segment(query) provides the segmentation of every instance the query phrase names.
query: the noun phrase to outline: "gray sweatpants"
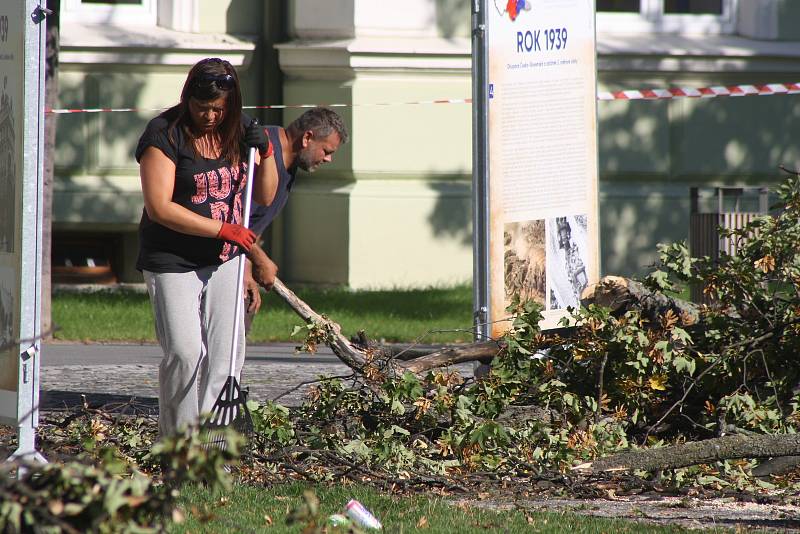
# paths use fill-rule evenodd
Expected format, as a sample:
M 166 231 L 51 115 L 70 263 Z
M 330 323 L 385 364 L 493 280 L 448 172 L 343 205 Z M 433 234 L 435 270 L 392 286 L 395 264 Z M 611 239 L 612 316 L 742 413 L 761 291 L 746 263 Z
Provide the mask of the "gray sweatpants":
M 210 412 L 229 374 L 231 347 L 235 306 L 243 306 L 243 296 L 235 294 L 239 260 L 235 259 L 218 266 L 209 267 L 186 273 L 163 273 L 143 272 L 154 313 L 156 333 L 164 354 L 159 370 L 159 431 L 162 436 L 172 435 L 183 426 L 197 424 L 200 414 Z M 240 323 L 235 377 L 239 378 L 244 361 L 245 337 L 242 310 Z

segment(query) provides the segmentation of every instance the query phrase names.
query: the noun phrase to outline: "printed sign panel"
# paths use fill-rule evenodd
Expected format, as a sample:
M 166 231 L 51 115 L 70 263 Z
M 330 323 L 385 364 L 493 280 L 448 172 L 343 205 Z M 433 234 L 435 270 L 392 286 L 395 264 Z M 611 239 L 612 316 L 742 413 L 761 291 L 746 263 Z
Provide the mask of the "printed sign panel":
M 44 121 L 43 107 L 44 83 L 43 79 L 44 17 L 38 0 L 5 0 L 0 3 L 0 422 L 16 425 L 21 429 L 18 446 L 25 458 L 33 451 L 34 429 L 38 420 L 38 375 L 40 344 L 40 318 L 42 191 L 43 164 L 41 155 Z
M 491 336 L 500 336 L 508 327 L 506 309 L 515 297 L 539 302 L 545 309 L 542 328 L 557 327 L 569 306 L 577 307 L 582 290 L 598 279 L 599 266 L 597 197 L 598 193 L 596 95 L 595 8 L 594 0 L 487 0 L 488 68 L 489 279 Z
M 17 421 L 17 402 L 19 346 L 16 342 L 20 336 L 20 252 L 21 202 L 23 179 L 24 59 L 24 1 L 0 2 L 0 418 Z

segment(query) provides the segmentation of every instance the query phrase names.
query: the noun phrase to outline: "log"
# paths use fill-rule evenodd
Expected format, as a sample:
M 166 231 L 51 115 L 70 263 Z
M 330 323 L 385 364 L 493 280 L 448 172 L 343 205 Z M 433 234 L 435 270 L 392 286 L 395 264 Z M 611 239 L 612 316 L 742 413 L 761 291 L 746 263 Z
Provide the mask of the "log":
M 787 456 L 783 457 L 776 457 L 762 463 L 753 469 L 753 476 L 761 478 L 767 478 L 774 475 L 784 475 L 797 469 L 800 467 L 800 456 Z
M 356 336 L 350 336 L 351 343 L 360 350 L 365 350 L 368 348 L 379 351 L 384 357 L 402 360 L 410 360 L 444 350 L 459 348 L 468 345 L 467 343 L 433 344 L 411 343 L 387 343 L 374 341 L 367 338 L 363 332 L 359 332 Z
M 581 303 L 585 306 L 595 304 L 610 308 L 613 311 L 624 311 L 632 307 L 638 307 L 648 314 L 659 316 L 671 310 L 679 316 L 685 326 L 696 324 L 700 319 L 699 305 L 650 290 L 641 283 L 630 279 L 617 276 L 605 276 L 597 283 L 586 287 L 581 295 Z
M 341 333 L 341 325 L 319 314 L 295 294 L 279 279 L 275 278 L 273 289 L 305 322 L 318 324 L 330 333 L 326 342 L 337 357 L 355 371 L 362 372 L 366 364 L 373 359 L 368 352 L 369 348 L 362 349 L 357 347 Z M 430 370 L 466 362 L 477 361 L 488 363 L 501 351 L 502 347 L 498 342 L 489 341 L 447 348 L 406 361 L 388 359 L 389 370 L 398 375 L 408 371 L 420 375 Z
M 637 470 L 652 471 L 664 469 L 673 469 L 731 459 L 761 459 L 794 456 L 800 455 L 800 434 L 782 434 L 778 435 L 734 435 L 687 443 L 668 447 L 647 449 L 620 453 L 576 466 L 571 469 L 590 473 Z
M 478 361 L 486 364 L 490 363 L 502 348 L 500 343 L 492 341 L 469 344 L 465 346 L 449 348 L 412 359 L 396 362 L 396 367 L 401 371 L 409 371 L 416 374 L 420 374 L 433 369 L 462 363 Z

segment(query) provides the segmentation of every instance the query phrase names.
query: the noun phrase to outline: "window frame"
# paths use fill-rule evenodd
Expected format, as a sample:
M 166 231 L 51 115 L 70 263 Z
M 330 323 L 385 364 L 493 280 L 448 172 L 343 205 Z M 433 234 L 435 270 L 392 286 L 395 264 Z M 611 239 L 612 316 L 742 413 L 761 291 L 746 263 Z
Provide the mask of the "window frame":
M 722 0 L 723 10 L 723 15 L 699 14 L 665 14 L 664 9 L 664 0 L 641 0 L 639 13 L 603 12 L 597 12 L 597 27 L 599 31 L 626 33 L 645 33 L 722 34 L 734 33 L 736 28 L 736 16 L 737 0 Z

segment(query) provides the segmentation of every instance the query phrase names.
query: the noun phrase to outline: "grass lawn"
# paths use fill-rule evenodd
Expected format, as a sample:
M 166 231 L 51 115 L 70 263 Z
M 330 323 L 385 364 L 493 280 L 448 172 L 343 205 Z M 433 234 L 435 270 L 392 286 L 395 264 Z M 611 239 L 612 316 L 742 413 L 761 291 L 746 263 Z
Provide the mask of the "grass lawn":
M 452 533 L 464 534 L 485 532 L 574 534 L 593 533 L 683 533 L 689 530 L 672 526 L 662 527 L 622 520 L 601 519 L 570 513 L 547 513 L 516 511 L 496 511 L 455 506 L 438 497 L 426 496 L 400 497 L 383 494 L 362 486 L 313 488 L 320 501 L 322 520 L 331 514 L 340 513 L 345 504 L 353 497 L 363 503 L 383 524 L 383 532 L 392 533 L 419 532 L 427 534 Z M 286 525 L 286 518 L 290 511 L 305 502 L 301 494 L 310 486 L 297 483 L 266 489 L 238 485 L 223 498 L 215 497 L 200 487 L 182 489 L 181 504 L 187 516 L 185 522 L 172 525 L 168 532 L 175 533 L 261 532 L 270 533 L 300 533 L 303 525 Z
M 318 312 L 341 324 L 344 333 L 349 336 L 363 328 L 371 338 L 379 340 L 430 343 L 471 341 L 472 288 L 466 285 L 453 288 L 436 288 L 420 290 L 353 291 L 346 289 L 326 289 L 296 288 L 297 294 Z M 52 318 L 57 330 L 54 335 L 56 339 L 74 341 L 101 341 L 154 342 L 155 338 L 151 308 L 146 294 L 129 291 L 112 292 L 102 291 L 93 293 L 55 293 L 52 302 Z M 299 341 L 290 337 L 293 327 L 302 324 L 302 320 L 274 293 L 264 294 L 262 307 L 254 322 L 248 340 L 253 343 L 272 341 Z M 447 332 L 430 333 L 437 330 L 452 330 Z

